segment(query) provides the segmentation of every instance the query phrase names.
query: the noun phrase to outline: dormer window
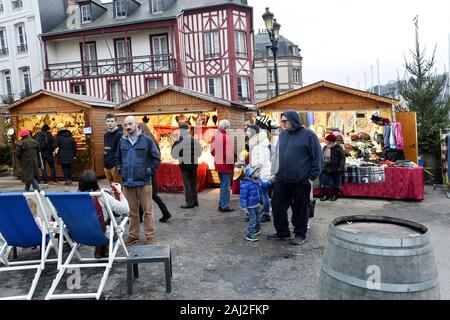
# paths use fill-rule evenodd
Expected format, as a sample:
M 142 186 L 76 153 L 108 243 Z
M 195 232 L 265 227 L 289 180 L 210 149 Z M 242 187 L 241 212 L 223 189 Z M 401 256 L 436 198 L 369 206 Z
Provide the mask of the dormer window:
M 84 23 L 88 23 L 92 21 L 92 15 L 91 8 L 90 4 L 86 4 L 88 5 L 81 5 L 81 22 Z
M 115 16 L 116 18 L 127 17 L 128 15 L 128 0 L 115 0 Z
M 151 13 L 162 13 L 164 11 L 163 4 L 163 0 L 151 0 Z

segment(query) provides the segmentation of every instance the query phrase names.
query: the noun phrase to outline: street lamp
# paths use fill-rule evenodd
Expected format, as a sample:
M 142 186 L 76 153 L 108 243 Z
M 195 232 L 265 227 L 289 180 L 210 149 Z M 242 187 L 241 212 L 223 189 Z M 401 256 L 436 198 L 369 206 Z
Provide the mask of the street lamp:
M 280 36 L 280 31 L 281 25 L 274 18 L 274 14 L 270 12 L 268 7 L 266 7 L 266 11 L 262 17 L 265 23 L 268 34 L 272 45 L 270 48 L 273 54 L 274 65 L 275 91 L 275 96 L 279 96 L 278 70 L 277 65 L 277 59 L 278 43 Z

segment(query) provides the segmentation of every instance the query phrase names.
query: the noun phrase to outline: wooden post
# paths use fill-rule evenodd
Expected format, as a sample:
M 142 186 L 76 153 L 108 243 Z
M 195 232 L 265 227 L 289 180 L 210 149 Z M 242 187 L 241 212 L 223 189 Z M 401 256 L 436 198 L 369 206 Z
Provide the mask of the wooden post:
M 396 114 L 396 121 L 401 123 L 404 143 L 404 147 L 405 159 L 409 161 L 413 162 L 417 164 L 418 162 L 418 150 L 417 127 L 417 116 L 415 112 L 400 112 Z

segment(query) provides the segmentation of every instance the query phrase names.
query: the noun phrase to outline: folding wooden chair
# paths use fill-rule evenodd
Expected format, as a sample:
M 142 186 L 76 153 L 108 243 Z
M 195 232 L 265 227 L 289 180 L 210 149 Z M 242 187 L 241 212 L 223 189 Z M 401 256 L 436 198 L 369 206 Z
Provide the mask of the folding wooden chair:
M 62 239 L 65 235 L 72 249 L 64 263 L 59 262 L 59 271 L 50 289 L 45 298 L 46 300 L 55 299 L 77 299 L 91 298 L 100 299 L 108 276 L 114 261 L 125 261 L 128 257 L 128 252 L 124 243 L 123 238 L 124 228 L 128 220 L 128 216 L 118 225 L 103 192 L 81 193 L 83 192 L 71 193 L 46 193 L 44 195 L 48 202 L 48 206 L 50 210 L 54 210 L 53 215 L 58 216 L 60 229 L 59 253 L 58 258 L 62 259 L 63 250 Z M 53 294 L 56 288 L 61 279 L 68 269 L 74 269 L 76 268 L 105 268 L 100 285 L 97 292 L 69 294 Z M 109 257 L 103 259 L 83 258 L 79 251 L 80 245 L 92 246 L 105 245 L 109 243 Z M 109 239 L 105 234 L 100 224 L 93 200 L 93 197 L 103 199 L 110 218 L 109 229 Z M 125 257 L 117 257 L 117 252 L 120 246 L 125 252 Z M 79 263 L 70 263 L 75 255 L 78 259 Z M 99 263 L 99 261 L 107 261 L 104 263 Z
M 24 270 L 37 269 L 29 291 L 26 295 L 5 297 L 0 299 L 19 300 L 31 300 L 42 272 L 45 268 L 46 262 L 56 262 L 58 259 L 48 259 L 49 252 L 53 248 L 57 254 L 57 243 L 53 233 L 49 232 L 50 226 L 44 212 L 42 201 L 37 191 L 33 193 L 4 193 L 0 194 L 0 232 L 3 243 L 0 246 L 0 262 L 6 267 L 0 267 L 0 272 L 20 271 Z M 23 260 L 11 262 L 8 258 L 12 247 L 29 248 L 41 247 L 40 260 Z M 42 220 L 42 232 L 39 227 L 27 203 L 27 197 L 31 198 L 36 202 L 37 208 L 37 216 Z

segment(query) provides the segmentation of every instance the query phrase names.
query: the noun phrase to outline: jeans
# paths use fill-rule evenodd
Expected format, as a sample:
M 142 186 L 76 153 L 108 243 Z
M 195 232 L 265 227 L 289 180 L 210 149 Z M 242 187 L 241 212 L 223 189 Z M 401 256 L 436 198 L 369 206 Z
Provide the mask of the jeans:
M 269 215 L 270 214 L 271 204 L 269 196 L 269 190 L 267 189 L 263 189 L 262 192 L 262 197 L 264 209 L 264 213 L 265 215 Z
M 329 173 L 323 172 L 322 175 L 321 183 L 323 188 L 338 189 L 340 188 L 341 184 L 341 180 L 342 174 L 339 172 L 333 173 Z
M 51 179 L 56 182 L 57 181 L 56 176 L 56 172 L 55 165 L 52 158 L 47 158 L 46 156 L 42 156 L 43 167 L 42 172 L 43 178 L 45 183 L 48 183 L 48 178 L 46 168 L 46 164 L 48 164 L 50 168 L 51 172 Z
M 33 189 L 38 191 L 39 192 L 40 192 L 40 188 L 38 183 L 36 179 L 37 178 L 33 178 L 31 185 L 33 186 Z M 30 184 L 26 184 L 25 187 L 25 191 L 28 192 L 30 191 Z
M 66 180 L 70 180 L 72 179 L 71 164 L 63 164 L 65 165 L 61 165 L 65 181 Z
M 220 198 L 219 207 L 223 209 L 228 208 L 230 203 L 231 175 L 230 173 L 223 173 L 219 172 L 218 175 L 219 175 L 220 185 Z
M 260 230 L 259 207 L 254 207 L 256 208 L 248 208 L 248 213 L 249 221 L 247 231 L 247 236 L 251 238 L 254 234 Z

